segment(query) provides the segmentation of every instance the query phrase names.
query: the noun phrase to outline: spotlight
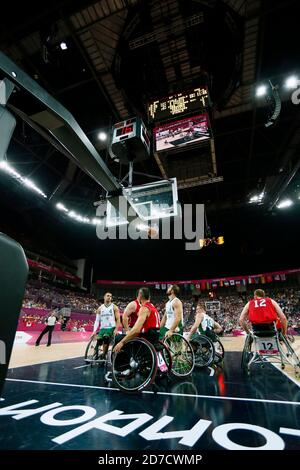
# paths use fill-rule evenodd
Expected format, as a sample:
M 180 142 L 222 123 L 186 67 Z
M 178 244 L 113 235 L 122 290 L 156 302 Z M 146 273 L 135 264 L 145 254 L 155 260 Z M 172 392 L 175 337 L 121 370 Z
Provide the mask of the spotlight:
M 92 220 L 92 224 L 95 225 L 101 224 L 102 222 L 100 218 L 93 218 Z
M 200 249 L 201 249 L 208 246 L 213 242 L 218 245 L 222 245 L 225 243 L 224 238 L 224 236 L 221 236 L 217 237 L 203 239 L 199 239 L 199 243 Z
M 98 139 L 101 141 L 106 141 L 107 139 L 107 133 L 106 133 L 102 131 L 98 133 Z
M 199 239 L 199 244 L 201 250 L 205 245 L 205 239 Z
M 288 77 L 285 82 L 285 88 L 289 89 L 293 89 L 298 88 L 296 87 L 300 85 L 300 81 L 297 76 L 293 75 L 289 77 Z
M 222 236 L 218 236 L 220 237 L 216 237 L 214 240 L 215 244 L 220 245 L 224 244 L 224 237 Z
M 67 50 L 68 48 L 66 43 L 65 42 L 61 42 L 60 45 L 61 50 Z
M 258 203 L 262 202 L 262 201 L 264 197 L 264 192 L 262 192 L 262 193 L 254 195 L 249 199 L 249 203 Z
M 279 209 L 287 208 L 293 205 L 294 204 L 292 200 L 290 199 L 287 199 L 283 200 L 275 206 Z
M 4 160 L 0 162 L 0 169 L 4 171 L 14 178 L 20 183 L 21 183 L 28 188 L 36 192 L 46 199 L 47 197 L 45 193 L 38 187 L 36 185 L 33 181 L 25 177 L 20 174 Z
M 267 92 L 267 86 L 265 85 L 259 85 L 256 89 L 256 93 L 255 93 L 257 97 L 259 97 L 264 96 Z
M 58 210 L 62 211 L 67 213 L 68 212 L 70 211 L 61 203 L 57 203 L 56 206 Z

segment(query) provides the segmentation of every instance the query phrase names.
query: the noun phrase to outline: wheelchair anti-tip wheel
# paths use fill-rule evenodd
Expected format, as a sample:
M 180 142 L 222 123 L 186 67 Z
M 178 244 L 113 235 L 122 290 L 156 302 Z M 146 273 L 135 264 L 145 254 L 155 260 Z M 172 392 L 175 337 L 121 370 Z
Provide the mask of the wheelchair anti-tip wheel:
M 250 370 L 249 363 L 253 355 L 252 348 L 253 340 L 252 335 L 248 334 L 245 340 L 245 342 L 242 354 L 241 367 L 243 372 L 249 376 L 250 374 Z
M 112 374 L 115 384 L 121 389 L 126 392 L 140 392 L 145 389 L 153 383 L 157 370 L 157 354 L 152 344 L 141 338 L 135 338 L 124 345 L 122 349 L 117 354 L 113 354 L 112 363 Z
M 169 337 L 164 339 L 164 342 L 168 348 L 171 354 L 172 358 L 172 363 L 171 374 L 176 377 L 186 377 L 190 375 L 194 369 L 195 361 L 193 349 L 190 343 L 180 334 L 175 333 Z

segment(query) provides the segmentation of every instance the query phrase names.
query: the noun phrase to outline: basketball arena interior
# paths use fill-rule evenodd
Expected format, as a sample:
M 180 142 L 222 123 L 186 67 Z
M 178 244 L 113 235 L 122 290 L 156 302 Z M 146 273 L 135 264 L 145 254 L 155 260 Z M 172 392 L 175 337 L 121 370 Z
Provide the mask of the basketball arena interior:
M 282 0 L 65 0 L 37 3 L 30 0 L 22 3 L 8 2 L 1 8 L 0 25 L 0 453 L 0 459 L 29 458 L 42 451 L 54 457 L 89 451 L 99 464 L 139 465 L 180 464 L 201 465 L 214 457 L 242 450 L 259 460 L 263 450 L 288 452 L 300 450 L 300 157 L 300 105 L 299 2 Z

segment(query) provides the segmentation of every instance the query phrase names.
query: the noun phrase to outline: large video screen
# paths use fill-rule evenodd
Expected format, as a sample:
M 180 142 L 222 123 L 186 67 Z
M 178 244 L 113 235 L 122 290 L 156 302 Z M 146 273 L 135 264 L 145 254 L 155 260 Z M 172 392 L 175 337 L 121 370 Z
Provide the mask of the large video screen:
M 154 144 L 156 152 L 167 151 L 178 149 L 182 149 L 187 146 L 194 145 L 198 142 L 207 140 L 211 138 L 211 132 L 208 113 L 203 114 L 190 117 L 158 126 L 154 128 Z

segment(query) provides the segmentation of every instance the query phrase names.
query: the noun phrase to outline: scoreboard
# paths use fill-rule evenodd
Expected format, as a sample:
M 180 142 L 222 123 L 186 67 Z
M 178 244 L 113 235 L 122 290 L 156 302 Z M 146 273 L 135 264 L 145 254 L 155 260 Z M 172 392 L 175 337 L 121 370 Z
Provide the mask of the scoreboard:
M 186 114 L 204 111 L 210 106 L 209 96 L 207 87 L 198 87 L 186 92 L 169 95 L 168 97 L 151 101 L 148 106 L 149 121 L 162 121 L 174 118 L 177 118 Z

